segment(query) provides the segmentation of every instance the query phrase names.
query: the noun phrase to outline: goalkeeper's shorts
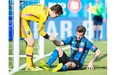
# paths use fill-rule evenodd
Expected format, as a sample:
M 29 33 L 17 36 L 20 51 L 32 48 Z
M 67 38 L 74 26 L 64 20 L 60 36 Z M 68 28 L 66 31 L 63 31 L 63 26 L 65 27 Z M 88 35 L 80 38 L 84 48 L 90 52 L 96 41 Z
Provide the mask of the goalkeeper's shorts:
M 20 37 L 23 38 L 31 37 L 32 36 L 32 32 L 29 24 L 29 21 L 24 19 L 21 19 L 20 26 Z

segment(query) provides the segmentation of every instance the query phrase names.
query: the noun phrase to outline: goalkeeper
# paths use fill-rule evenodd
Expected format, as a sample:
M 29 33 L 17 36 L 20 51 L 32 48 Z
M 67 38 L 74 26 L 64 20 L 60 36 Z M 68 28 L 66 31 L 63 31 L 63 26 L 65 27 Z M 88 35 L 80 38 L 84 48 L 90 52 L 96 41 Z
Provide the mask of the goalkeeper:
M 86 31 L 86 28 L 83 26 L 81 25 L 77 27 L 76 32 L 76 36 L 72 36 L 67 38 L 66 39 L 61 41 L 55 40 L 53 41 L 56 46 L 59 46 L 70 45 L 71 49 L 71 51 L 70 56 L 67 56 L 63 50 L 61 49 L 63 48 L 58 47 L 55 49 L 54 50 L 50 57 L 49 58 L 47 64 L 43 61 L 41 59 L 40 64 L 40 68 L 41 66 L 44 70 L 49 71 L 49 68 L 57 58 L 59 59 L 59 63 L 57 67 L 53 69 L 53 72 L 56 72 L 60 70 L 64 71 L 69 70 L 76 70 L 81 69 L 84 63 L 84 61 L 90 49 L 93 52 L 95 52 L 94 56 L 90 61 L 87 67 L 87 69 L 91 69 L 90 70 L 94 69 L 94 68 L 93 64 L 96 59 L 100 54 L 101 53 L 99 49 L 90 42 L 84 35 Z
M 38 33 L 46 39 L 51 40 L 52 37 L 54 37 L 54 35 L 49 36 L 44 30 L 45 26 L 45 23 L 49 16 L 52 18 L 55 18 L 59 16 L 63 13 L 62 8 L 59 4 L 54 5 L 50 8 L 47 7 L 47 6 L 40 4 L 35 4 L 37 5 L 32 5 L 28 6 L 21 10 L 20 15 L 20 23 L 21 21 L 20 28 L 20 37 L 23 38 L 24 38 L 24 40 L 26 43 L 26 63 L 27 65 L 26 70 L 34 71 L 38 71 L 40 69 L 34 65 L 33 60 L 33 56 L 34 40 L 33 35 L 31 30 L 29 22 L 32 21 L 39 23 L 38 26 Z

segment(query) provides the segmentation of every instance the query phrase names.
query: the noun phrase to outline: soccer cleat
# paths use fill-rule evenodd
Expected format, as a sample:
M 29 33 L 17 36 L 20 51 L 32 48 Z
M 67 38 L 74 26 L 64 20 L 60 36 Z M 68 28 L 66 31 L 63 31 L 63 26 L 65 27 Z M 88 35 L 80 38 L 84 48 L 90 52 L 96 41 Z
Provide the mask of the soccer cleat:
M 44 69 L 37 67 L 39 66 L 33 65 L 34 68 L 38 70 L 42 70 Z
M 35 69 L 38 70 L 43 70 L 43 69 L 36 66 Z
M 35 67 L 37 68 L 31 67 L 26 67 L 26 69 L 24 70 L 29 71 L 37 71 L 42 70 L 42 69 L 38 67 L 39 68 Z
M 64 64 L 60 63 L 57 65 L 58 66 L 54 68 L 53 71 L 54 72 L 58 72 L 60 69 L 61 71 L 61 69 L 63 65 Z
M 41 60 L 39 63 L 40 66 L 43 70 L 48 71 L 49 71 L 49 67 L 48 66 L 45 62 Z

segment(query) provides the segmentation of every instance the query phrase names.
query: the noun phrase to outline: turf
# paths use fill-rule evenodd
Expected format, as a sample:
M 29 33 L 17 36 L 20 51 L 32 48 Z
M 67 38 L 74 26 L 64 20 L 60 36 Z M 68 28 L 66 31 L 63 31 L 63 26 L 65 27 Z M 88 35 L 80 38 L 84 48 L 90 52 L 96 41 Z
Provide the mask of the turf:
M 14 75 L 107 75 L 107 41 L 93 41 L 93 42 L 101 51 L 102 52 L 100 57 L 95 61 L 97 62 L 94 62 L 94 68 L 96 69 L 92 70 L 88 70 L 86 69 L 87 65 L 92 58 L 94 54 L 94 53 L 90 51 L 87 57 L 86 58 L 85 63 L 82 69 L 83 70 L 73 70 L 61 72 L 57 72 L 53 73 L 52 70 L 56 65 L 57 67 L 58 61 L 58 60 L 55 61 L 50 69 L 50 71 L 42 71 L 34 72 L 26 71 L 23 69 L 13 74 Z M 52 52 L 55 47 L 56 49 L 56 47 L 52 42 L 45 40 L 45 54 Z M 20 54 L 25 54 L 25 43 L 22 39 L 20 42 Z M 35 39 L 36 44 L 35 42 L 34 53 L 35 54 L 37 54 L 38 50 L 36 49 L 38 49 L 37 45 L 38 45 L 36 40 Z M 9 42 L 9 47 L 10 45 L 11 49 L 9 49 L 9 54 L 12 54 L 12 42 L 13 41 Z M 20 65 L 24 64 L 25 62 L 25 58 L 20 58 Z M 68 54 L 70 53 L 70 49 L 65 50 L 66 53 Z M 40 60 L 44 60 L 46 63 L 48 59 L 48 57 L 45 58 Z M 39 62 L 38 60 L 35 64 L 39 66 Z M 9 66 L 13 63 L 9 62 Z M 11 58 L 9 58 L 9 61 L 11 61 Z M 66 46 L 61 46 L 64 47 Z

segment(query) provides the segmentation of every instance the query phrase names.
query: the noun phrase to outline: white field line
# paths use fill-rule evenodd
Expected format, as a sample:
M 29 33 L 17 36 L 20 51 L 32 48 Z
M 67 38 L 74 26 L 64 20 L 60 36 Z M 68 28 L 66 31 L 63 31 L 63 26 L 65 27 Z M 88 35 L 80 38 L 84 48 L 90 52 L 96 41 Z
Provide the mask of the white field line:
M 36 55 L 36 56 L 33 61 L 34 62 L 35 62 L 41 59 L 51 55 L 52 51 L 51 53 L 49 53 L 45 55 L 42 57 Z M 26 63 L 22 65 L 18 68 L 20 69 L 16 71 L 16 70 L 11 71 L 10 70 L 9 75 L 15 74 L 13 73 L 17 72 L 25 67 L 26 67 Z M 71 47 L 70 46 L 62 48 L 62 50 L 65 50 Z M 24 56 L 24 55 L 23 54 L 23 56 Z

